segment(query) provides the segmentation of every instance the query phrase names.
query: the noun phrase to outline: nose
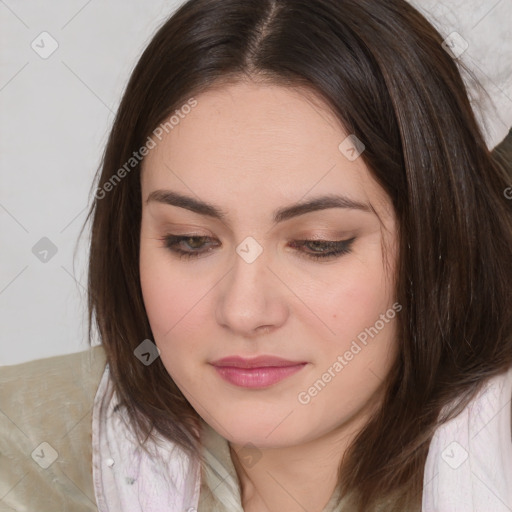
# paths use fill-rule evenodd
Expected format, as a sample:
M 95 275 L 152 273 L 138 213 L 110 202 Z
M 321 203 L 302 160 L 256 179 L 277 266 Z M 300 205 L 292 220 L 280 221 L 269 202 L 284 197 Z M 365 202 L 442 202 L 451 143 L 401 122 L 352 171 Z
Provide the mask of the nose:
M 284 324 L 289 314 L 289 308 L 286 297 L 286 288 L 277 276 L 275 270 L 269 268 L 267 259 L 264 252 L 256 260 L 249 263 L 237 254 L 235 258 L 233 267 L 226 277 L 219 284 L 216 317 L 218 324 L 241 337 L 253 337 L 260 334 L 272 332 Z

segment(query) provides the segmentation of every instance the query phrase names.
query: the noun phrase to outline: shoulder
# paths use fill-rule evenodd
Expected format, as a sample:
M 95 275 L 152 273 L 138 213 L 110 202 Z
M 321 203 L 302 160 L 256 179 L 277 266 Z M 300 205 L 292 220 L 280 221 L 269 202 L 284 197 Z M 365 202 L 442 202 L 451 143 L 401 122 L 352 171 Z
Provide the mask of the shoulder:
M 424 481 L 423 510 L 427 512 L 442 510 L 483 510 L 504 511 L 511 510 L 512 501 L 512 368 L 489 379 L 478 393 L 458 416 L 438 427 L 432 439 L 425 466 Z
M 53 511 L 56 504 L 62 504 L 64 508 L 80 511 L 97 511 L 92 484 L 91 457 L 91 415 L 95 394 L 106 364 L 106 355 L 103 347 L 99 345 L 77 353 L 41 359 L 14 365 L 0 367 L 0 476 L 2 484 L 2 503 L 16 510 L 36 509 L 40 511 Z
M 20 383 L 19 377 L 23 376 L 24 380 L 33 378 L 40 379 L 46 379 L 55 377 L 74 380 L 78 377 L 77 370 L 82 375 L 90 375 L 96 371 L 102 372 L 106 361 L 106 357 L 104 349 L 102 345 L 97 345 L 80 352 L 38 359 L 14 365 L 6 365 L 0 366 L 0 382 L 3 386 L 8 385 L 14 381 Z

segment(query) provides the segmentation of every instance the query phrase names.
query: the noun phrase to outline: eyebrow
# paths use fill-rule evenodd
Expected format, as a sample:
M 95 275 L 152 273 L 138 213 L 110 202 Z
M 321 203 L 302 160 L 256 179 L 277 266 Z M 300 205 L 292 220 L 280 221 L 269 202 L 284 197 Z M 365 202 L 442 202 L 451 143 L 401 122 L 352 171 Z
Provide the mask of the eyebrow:
M 303 215 L 311 212 L 333 208 L 338 208 L 353 209 L 375 214 L 373 207 L 369 204 L 359 202 L 342 195 L 329 194 L 316 197 L 304 202 L 297 203 L 278 209 L 273 212 L 273 220 L 274 224 L 282 222 L 297 216 Z M 169 190 L 160 189 L 150 193 L 145 203 L 155 202 L 187 209 L 200 215 L 211 217 L 223 221 L 227 220 L 228 214 L 220 208 L 210 203 L 204 202 L 188 196 Z

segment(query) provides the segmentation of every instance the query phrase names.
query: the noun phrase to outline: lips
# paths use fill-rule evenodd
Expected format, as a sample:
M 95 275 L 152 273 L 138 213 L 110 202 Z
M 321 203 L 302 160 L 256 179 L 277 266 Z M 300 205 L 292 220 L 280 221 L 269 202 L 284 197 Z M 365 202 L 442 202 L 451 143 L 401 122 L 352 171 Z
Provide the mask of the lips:
M 213 362 L 211 364 L 218 367 L 251 368 L 278 367 L 288 367 L 306 363 L 303 361 L 292 361 L 273 356 L 260 356 L 253 358 L 244 358 L 240 356 L 232 356 L 223 358 Z
M 255 358 L 243 358 L 239 356 L 233 356 L 214 361 L 212 364 L 220 377 L 224 380 L 236 386 L 244 388 L 262 389 L 271 386 L 296 373 L 306 366 L 306 362 L 291 361 L 273 356 L 259 356 Z

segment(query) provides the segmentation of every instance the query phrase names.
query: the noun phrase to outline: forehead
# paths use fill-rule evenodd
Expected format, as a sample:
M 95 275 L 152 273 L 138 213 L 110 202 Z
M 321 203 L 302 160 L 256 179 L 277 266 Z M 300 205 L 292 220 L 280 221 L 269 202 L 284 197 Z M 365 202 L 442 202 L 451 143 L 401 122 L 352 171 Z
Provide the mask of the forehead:
M 162 138 L 145 158 L 143 165 L 142 188 L 145 195 L 158 188 L 171 188 L 203 198 L 216 197 L 216 203 L 256 208 L 269 202 L 278 206 L 284 202 L 296 201 L 308 194 L 342 193 L 360 201 L 381 202 L 386 199 L 375 183 L 361 157 L 351 162 L 338 147 L 349 135 L 336 117 L 322 101 L 308 90 L 246 82 L 228 85 L 205 92 L 195 97 L 197 105 L 180 116 L 171 129 L 163 133 Z

